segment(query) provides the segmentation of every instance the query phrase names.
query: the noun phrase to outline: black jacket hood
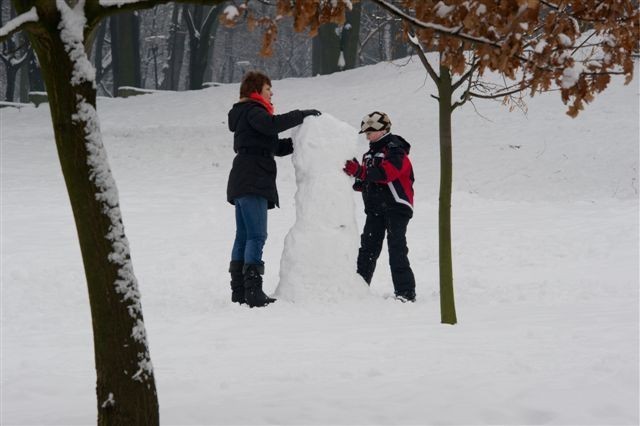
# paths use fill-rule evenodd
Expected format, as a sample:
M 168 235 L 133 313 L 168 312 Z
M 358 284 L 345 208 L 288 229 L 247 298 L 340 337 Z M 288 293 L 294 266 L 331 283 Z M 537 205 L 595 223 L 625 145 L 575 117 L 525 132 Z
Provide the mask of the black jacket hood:
M 407 154 L 409 154 L 411 147 L 410 143 L 401 136 L 389 133 L 377 141 L 370 143 L 370 149 L 378 150 L 385 146 L 391 145 L 402 148 Z

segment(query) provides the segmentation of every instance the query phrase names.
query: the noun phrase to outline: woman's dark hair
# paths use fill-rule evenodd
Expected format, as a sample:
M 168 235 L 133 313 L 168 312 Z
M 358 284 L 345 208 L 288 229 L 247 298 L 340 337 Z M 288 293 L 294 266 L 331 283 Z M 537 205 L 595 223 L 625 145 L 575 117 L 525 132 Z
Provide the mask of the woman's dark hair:
M 264 84 L 271 86 L 271 82 L 270 78 L 266 75 L 260 72 L 254 71 L 249 71 L 243 78 L 240 88 L 240 98 L 248 98 L 250 94 L 254 92 L 261 93 Z

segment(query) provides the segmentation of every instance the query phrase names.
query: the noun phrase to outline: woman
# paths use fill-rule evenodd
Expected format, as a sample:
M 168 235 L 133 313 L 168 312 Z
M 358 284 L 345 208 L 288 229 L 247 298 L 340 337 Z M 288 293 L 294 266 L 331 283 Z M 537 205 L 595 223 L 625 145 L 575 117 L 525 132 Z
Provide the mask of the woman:
M 279 205 L 276 183 L 277 167 L 273 156 L 285 156 L 294 152 L 291 138 L 279 139 L 277 134 L 301 124 L 306 116 L 316 116 L 321 114 L 316 109 L 304 110 L 296 110 L 276 116 L 271 100 L 273 94 L 271 82 L 268 76 L 259 72 L 249 72 L 244 76 L 240 88 L 240 101 L 234 104 L 228 115 L 229 128 L 234 134 L 234 149 L 236 153 L 230 173 L 227 190 L 227 200 L 235 206 L 236 230 L 229 271 L 231 275 L 232 301 L 241 304 L 246 303 L 251 307 L 268 305 L 276 300 L 265 295 L 262 289 L 262 276 L 265 272 L 262 257 L 263 248 L 267 237 L 267 210 Z

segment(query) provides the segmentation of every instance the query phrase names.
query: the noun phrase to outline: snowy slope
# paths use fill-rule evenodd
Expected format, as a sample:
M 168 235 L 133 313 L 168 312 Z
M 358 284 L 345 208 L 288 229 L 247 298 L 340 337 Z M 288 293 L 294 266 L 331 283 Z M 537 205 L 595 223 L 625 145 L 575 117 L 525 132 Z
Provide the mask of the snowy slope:
M 575 120 L 568 117 L 557 93 L 536 96 L 528 101 L 529 114 L 509 113 L 498 103 L 476 103 L 480 117 L 469 104 L 454 114 L 454 184 L 453 207 L 454 270 L 459 324 L 454 327 L 439 325 L 437 253 L 437 201 L 439 169 L 436 104 L 429 95 L 435 91 L 418 63 L 378 65 L 328 76 L 273 82 L 276 111 L 314 107 L 355 128 L 364 114 L 378 108 L 390 114 L 394 131 L 411 141 L 416 178 L 416 212 L 409 228 L 410 257 L 417 279 L 418 302 L 407 306 L 381 297 L 393 291 L 384 250 L 371 289 L 372 296 L 339 301 L 309 298 L 302 304 L 281 300 L 266 309 L 250 309 L 230 304 L 227 269 L 234 229 L 232 208 L 225 200 L 226 180 L 233 156 L 225 115 L 237 96 L 237 83 L 195 92 L 157 94 L 127 99 L 101 99 L 98 105 L 104 140 L 120 193 L 125 226 L 138 279 L 157 383 L 163 424 L 638 424 L 638 83 L 623 86 L 618 80 Z M 49 111 L 46 106 L 1 111 L 2 269 L 1 424 L 92 424 L 95 420 L 95 389 L 90 313 L 74 226 L 55 152 Z M 265 251 L 265 289 L 273 293 L 281 279 L 285 238 L 296 222 L 300 196 L 292 157 L 278 159 L 281 208 L 269 213 L 269 238 Z M 358 227 L 363 221 L 361 200 L 352 193 Z M 344 278 L 337 274 L 331 285 L 338 287 Z M 299 266 L 313 268 L 313 258 Z M 361 138 L 357 152 L 366 148 Z M 331 256 L 331 246 L 321 246 Z

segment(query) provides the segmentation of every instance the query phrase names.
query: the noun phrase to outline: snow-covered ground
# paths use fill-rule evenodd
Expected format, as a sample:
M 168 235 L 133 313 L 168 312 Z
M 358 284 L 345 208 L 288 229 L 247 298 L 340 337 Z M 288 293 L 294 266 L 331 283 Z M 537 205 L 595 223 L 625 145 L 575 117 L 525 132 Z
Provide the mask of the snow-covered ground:
M 225 200 L 226 181 L 232 158 L 232 136 L 226 128 L 226 113 L 237 97 L 238 85 L 227 85 L 195 92 L 162 93 L 126 99 L 102 99 L 98 106 L 104 139 L 121 196 L 121 206 L 140 290 L 158 390 L 163 425 L 291 424 L 475 424 L 631 425 L 639 423 L 638 164 L 638 84 L 616 81 L 575 119 L 568 118 L 556 92 L 528 100 L 529 114 L 509 113 L 500 103 L 484 102 L 466 106 L 454 114 L 454 184 L 453 205 L 454 276 L 459 325 L 447 326 L 439 324 L 437 249 L 437 211 L 439 163 L 436 102 L 428 96 L 435 91 L 418 62 L 402 66 L 383 64 L 328 76 L 274 82 L 275 109 L 317 108 L 357 129 L 362 115 L 376 109 L 389 113 L 395 131 L 411 142 L 416 181 L 416 210 L 408 232 L 410 255 L 417 281 L 418 302 L 408 305 L 383 297 L 393 291 L 384 250 L 368 297 L 304 297 L 255 310 L 231 304 L 227 270 L 234 230 L 233 209 Z M 48 108 L 1 109 L 2 271 L 1 425 L 75 425 L 96 423 L 95 378 L 89 304 L 72 216 L 56 155 Z M 279 266 L 298 251 L 284 250 L 285 238 L 295 223 L 302 227 L 302 237 L 324 236 L 309 224 L 324 226 L 323 215 L 311 212 L 310 221 L 296 220 L 296 199 L 312 199 L 313 184 L 299 194 L 292 157 L 278 159 L 281 208 L 269 212 L 269 238 L 265 251 L 265 290 L 273 293 L 290 268 Z M 349 243 L 337 238 L 335 248 L 325 241 L 315 247 L 313 256 L 298 256 L 295 269 L 312 271 L 341 253 Z M 318 163 L 326 160 L 318 146 L 320 127 L 302 128 L 296 142 L 313 139 Z M 339 267 L 327 289 L 337 295 L 342 278 Z M 353 193 L 357 225 L 363 225 L 362 203 Z M 338 169 L 327 185 L 349 184 Z M 349 219 L 348 202 L 332 204 Z M 362 153 L 364 141 L 344 140 Z M 319 173 L 324 170 L 309 157 L 303 159 Z M 336 157 L 332 143 L 327 143 L 327 157 Z M 331 191 L 320 185 L 322 197 L 331 198 Z M 327 138 L 336 137 L 334 128 L 327 130 Z

